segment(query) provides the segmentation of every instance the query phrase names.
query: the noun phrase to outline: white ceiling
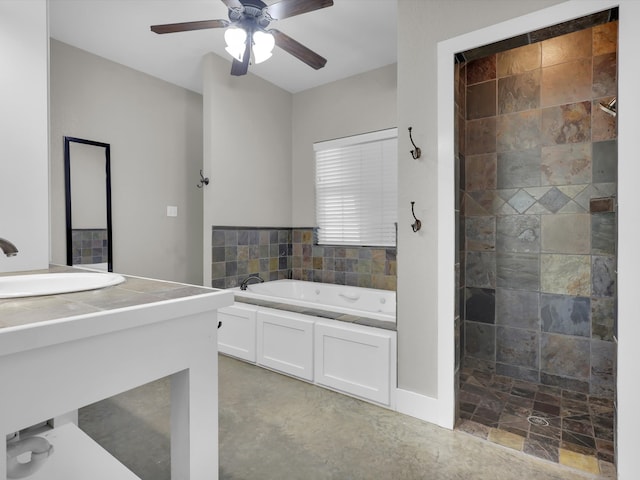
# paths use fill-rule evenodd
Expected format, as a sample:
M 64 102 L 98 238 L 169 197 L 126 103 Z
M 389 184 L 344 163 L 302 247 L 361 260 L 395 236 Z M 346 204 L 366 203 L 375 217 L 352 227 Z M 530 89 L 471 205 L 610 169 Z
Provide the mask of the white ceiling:
M 212 19 L 228 19 L 227 9 L 221 0 L 49 0 L 50 37 L 196 92 L 202 92 L 201 79 L 202 57 L 210 51 L 229 60 L 229 68 L 232 60 L 224 50 L 224 28 L 158 35 L 150 31 L 150 25 Z M 298 92 L 397 62 L 397 0 L 334 0 L 333 6 L 271 23 L 270 27 L 276 28 L 327 59 L 326 67 L 316 71 L 276 46 L 272 57 L 262 64 L 250 66 L 248 71 L 292 93 Z M 274 4 L 276 0 L 266 0 L 266 4 Z

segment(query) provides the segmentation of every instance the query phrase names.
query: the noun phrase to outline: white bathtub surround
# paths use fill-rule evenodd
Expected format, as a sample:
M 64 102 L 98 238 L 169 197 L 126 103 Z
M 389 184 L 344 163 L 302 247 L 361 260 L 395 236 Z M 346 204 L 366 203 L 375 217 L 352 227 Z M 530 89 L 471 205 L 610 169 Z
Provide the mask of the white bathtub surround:
M 297 378 L 390 408 L 395 410 L 396 369 L 395 292 L 390 291 L 290 280 L 279 280 L 249 286 L 245 292 L 235 288 L 236 304 L 220 310 L 219 317 L 222 323 L 218 339 L 218 347 L 221 352 Z
M 114 466 L 115 460 L 105 452 L 99 453 L 90 439 L 78 431 L 69 412 L 159 378 L 171 376 L 171 460 L 172 478 L 191 479 L 217 478 L 217 394 L 216 309 L 231 304 L 232 296 L 227 292 L 180 284 L 128 277 L 125 283 L 100 290 L 33 298 L 0 300 L 3 314 L 0 326 L 0 382 L 8 387 L 0 399 L 0 435 L 6 435 L 49 420 L 53 428 L 45 432 L 55 451 L 33 477 L 51 480 L 66 478 L 84 478 L 116 480 L 137 478 L 123 468 L 108 468 L 94 462 L 95 458 Z M 0 442 L 0 480 L 6 480 L 6 442 Z

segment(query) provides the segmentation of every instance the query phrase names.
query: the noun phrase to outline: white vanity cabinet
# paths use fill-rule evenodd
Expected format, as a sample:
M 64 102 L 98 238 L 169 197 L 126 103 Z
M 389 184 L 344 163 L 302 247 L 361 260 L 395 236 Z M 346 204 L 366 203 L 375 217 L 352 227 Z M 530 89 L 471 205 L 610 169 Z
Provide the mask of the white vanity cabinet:
M 10 300 L 17 310 L 12 325 L 0 325 L 0 384 L 4 386 L 0 401 L 0 434 L 4 438 L 30 426 L 53 420 L 53 427 L 42 434 L 54 447 L 53 454 L 31 478 L 47 480 L 103 479 L 116 480 L 132 480 L 138 478 L 72 424 L 76 409 L 164 377 L 170 377 L 171 399 L 171 478 L 175 480 L 212 480 L 218 478 L 218 447 L 217 321 L 216 309 L 232 305 L 233 295 L 227 292 L 153 280 L 127 276 L 127 283 L 95 291 L 66 294 L 64 301 L 78 309 L 92 304 L 101 305 L 103 310 L 55 319 L 55 311 L 42 313 L 43 320 L 32 321 L 34 316 L 28 299 Z M 7 444 L 3 440 L 0 444 L 0 480 L 7 480 Z M 112 298 L 128 300 L 129 306 L 105 307 Z M 148 303 L 149 295 L 156 295 L 157 301 Z M 183 296 L 170 296 L 172 292 L 185 292 Z
M 392 394 L 395 383 L 395 344 L 395 332 L 347 323 L 328 320 L 319 320 L 315 323 L 314 340 L 314 371 L 315 383 L 388 406 L 392 406 Z
M 218 348 L 219 352 L 254 363 L 256 362 L 256 349 L 257 315 L 258 307 L 246 304 L 235 303 L 233 306 L 223 308 L 218 311 L 218 319 L 221 323 L 218 333 Z
M 313 317 L 290 312 L 266 308 L 260 308 L 257 314 L 257 364 L 309 381 L 313 381 L 313 328 L 314 324 Z

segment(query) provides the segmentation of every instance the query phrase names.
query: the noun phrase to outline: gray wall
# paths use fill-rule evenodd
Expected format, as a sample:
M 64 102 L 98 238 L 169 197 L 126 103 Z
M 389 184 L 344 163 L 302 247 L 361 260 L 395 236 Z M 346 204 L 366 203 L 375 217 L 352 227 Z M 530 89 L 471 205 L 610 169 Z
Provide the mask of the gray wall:
M 203 75 L 204 170 L 211 180 L 210 186 L 204 188 L 203 240 L 204 246 L 204 265 L 212 265 L 212 226 L 245 226 L 288 227 L 291 217 L 291 94 L 250 73 L 245 76 L 237 77 L 229 75 L 230 61 L 209 53 L 204 59 Z M 211 285 L 211 268 L 204 269 L 204 285 Z
M 291 219 L 293 227 L 309 227 L 315 225 L 315 184 L 313 143 L 358 134 L 394 127 L 397 125 L 397 96 L 396 65 L 392 64 L 378 69 L 295 94 L 293 98 L 292 175 L 292 215 Z
M 196 187 L 202 162 L 202 99 L 200 95 L 51 39 L 50 54 L 50 106 L 51 238 L 52 246 L 51 257 L 54 263 L 65 263 L 63 135 L 111 143 L 111 153 L 114 270 L 121 273 L 199 284 L 202 280 L 202 191 Z M 178 217 L 166 217 L 166 209 L 169 205 L 178 207 Z

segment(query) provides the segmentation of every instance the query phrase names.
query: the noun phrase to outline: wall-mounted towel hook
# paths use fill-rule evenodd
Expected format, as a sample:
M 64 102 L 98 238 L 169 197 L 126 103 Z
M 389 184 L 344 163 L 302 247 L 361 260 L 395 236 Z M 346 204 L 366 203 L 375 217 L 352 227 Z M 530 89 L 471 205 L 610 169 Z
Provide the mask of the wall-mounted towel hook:
M 421 221 L 415 217 L 414 208 L 415 201 L 411 201 L 411 211 L 415 222 L 411 225 L 413 232 L 418 232 L 421 228 Z
M 415 150 L 411 150 L 410 152 L 414 160 L 415 159 L 419 159 L 421 155 L 421 149 L 415 145 L 415 144 L 412 138 L 412 126 L 408 128 L 410 140 Z
M 199 188 L 202 188 L 204 184 L 205 185 L 208 185 L 209 183 L 209 178 L 203 176 L 203 171 L 201 168 L 200 173 L 200 184 L 196 186 Z

